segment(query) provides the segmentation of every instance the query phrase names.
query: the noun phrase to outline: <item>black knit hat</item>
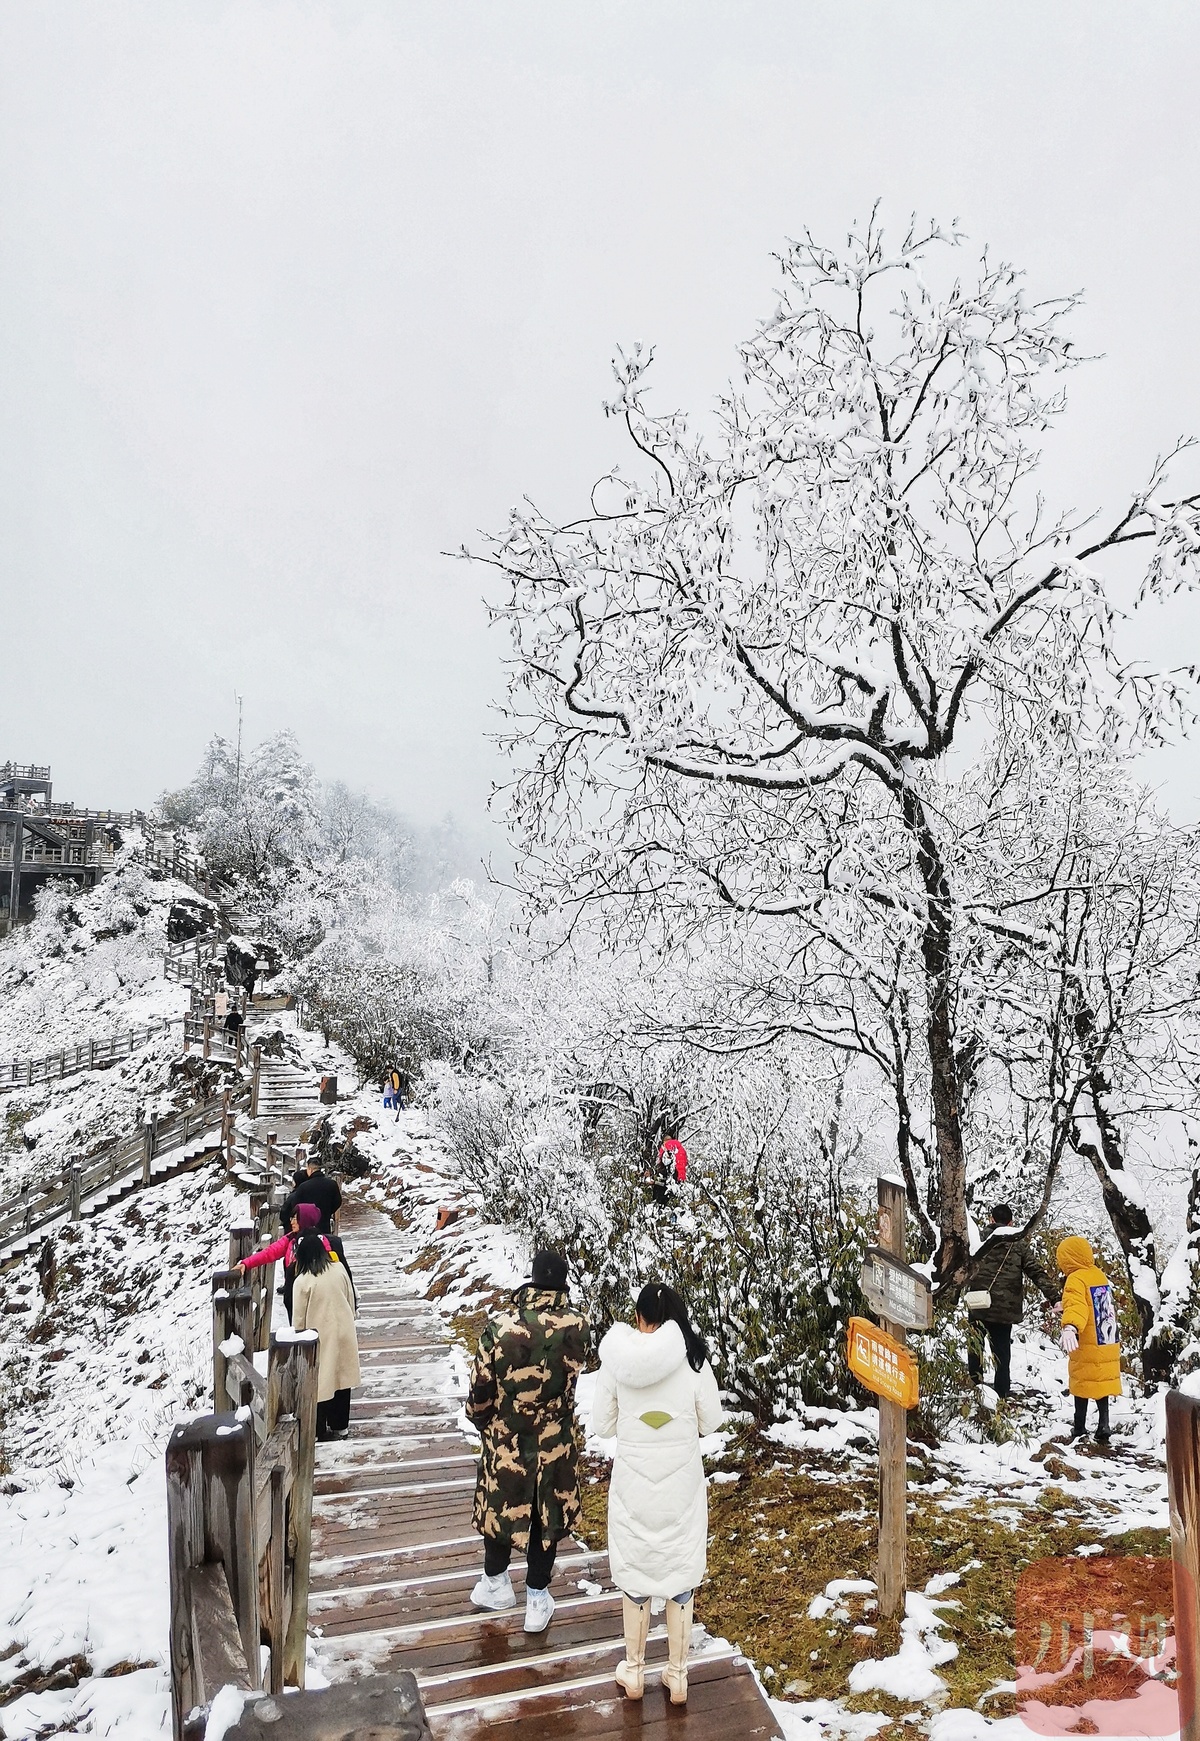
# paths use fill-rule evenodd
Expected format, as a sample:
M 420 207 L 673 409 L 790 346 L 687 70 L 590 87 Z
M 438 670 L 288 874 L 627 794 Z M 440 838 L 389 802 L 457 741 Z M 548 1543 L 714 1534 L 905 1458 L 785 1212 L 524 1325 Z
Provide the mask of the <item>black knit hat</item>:
M 559 1253 L 547 1249 L 534 1253 L 530 1278 L 534 1287 L 543 1290 L 561 1292 L 567 1290 L 568 1266 L 566 1258 Z

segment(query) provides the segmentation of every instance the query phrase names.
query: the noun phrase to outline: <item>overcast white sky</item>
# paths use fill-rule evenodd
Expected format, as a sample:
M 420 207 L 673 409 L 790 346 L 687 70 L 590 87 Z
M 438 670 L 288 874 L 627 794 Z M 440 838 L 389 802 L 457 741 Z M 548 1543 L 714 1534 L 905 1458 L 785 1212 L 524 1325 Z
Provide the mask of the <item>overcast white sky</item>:
M 523 495 L 570 510 L 619 448 L 601 413 L 614 343 L 656 341 L 663 400 L 704 405 L 730 369 L 734 344 L 773 303 L 772 249 L 805 224 L 834 239 L 881 194 L 897 222 L 913 208 L 944 217 L 1025 266 L 1037 291 L 1088 290 L 1079 343 L 1106 358 L 1077 375 L 1053 473 L 1071 504 L 1111 502 L 1159 448 L 1200 423 L 1197 333 L 1200 9 L 1189 3 L 756 3 L 451 0 L 286 4 L 25 0 L 0 6 L 0 758 L 50 760 L 60 793 L 94 805 L 144 803 L 191 772 L 211 731 L 234 732 L 237 688 L 251 741 L 290 724 L 322 774 L 347 778 L 425 821 L 451 810 L 476 826 L 496 767 L 486 735 L 503 647 L 484 622 L 482 573 L 441 558 Z M 1188 751 L 1164 764 L 1174 807 L 1194 814 L 1200 785 Z M 1194 606 L 1162 640 L 1194 657 Z

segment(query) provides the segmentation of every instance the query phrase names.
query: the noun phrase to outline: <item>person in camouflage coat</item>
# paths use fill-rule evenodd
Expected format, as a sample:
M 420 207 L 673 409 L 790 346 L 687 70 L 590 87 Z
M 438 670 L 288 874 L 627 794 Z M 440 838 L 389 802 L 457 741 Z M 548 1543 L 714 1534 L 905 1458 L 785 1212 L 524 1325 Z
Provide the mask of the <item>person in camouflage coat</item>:
M 527 1553 L 527 1632 L 543 1631 L 555 1607 L 548 1590 L 558 1542 L 577 1526 L 580 1510 L 574 1404 L 576 1381 L 583 1367 L 588 1334 L 587 1320 L 568 1304 L 566 1260 L 555 1252 L 538 1252 L 534 1258 L 531 1281 L 516 1292 L 511 1307 L 497 1314 L 484 1328 L 471 1371 L 466 1413 L 483 1437 L 472 1523 L 485 1540 L 484 1574 L 471 1594 L 475 1605 L 496 1610 L 516 1604 L 507 1568 L 514 1548 Z

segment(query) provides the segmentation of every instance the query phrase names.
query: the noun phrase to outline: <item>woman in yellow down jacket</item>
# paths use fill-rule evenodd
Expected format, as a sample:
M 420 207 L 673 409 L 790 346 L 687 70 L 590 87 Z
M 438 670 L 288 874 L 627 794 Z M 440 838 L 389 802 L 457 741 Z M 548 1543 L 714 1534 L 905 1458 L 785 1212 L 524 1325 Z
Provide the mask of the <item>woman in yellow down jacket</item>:
M 1104 1443 L 1110 1439 L 1109 1398 L 1121 1394 L 1120 1357 L 1115 1299 L 1109 1279 L 1096 1265 L 1090 1244 L 1080 1236 L 1064 1238 L 1056 1250 L 1057 1265 L 1067 1278 L 1063 1289 L 1061 1345 L 1069 1358 L 1069 1383 L 1074 1402 L 1073 1437 L 1085 1437 L 1088 1399 L 1097 1399 L 1099 1419 L 1095 1438 Z

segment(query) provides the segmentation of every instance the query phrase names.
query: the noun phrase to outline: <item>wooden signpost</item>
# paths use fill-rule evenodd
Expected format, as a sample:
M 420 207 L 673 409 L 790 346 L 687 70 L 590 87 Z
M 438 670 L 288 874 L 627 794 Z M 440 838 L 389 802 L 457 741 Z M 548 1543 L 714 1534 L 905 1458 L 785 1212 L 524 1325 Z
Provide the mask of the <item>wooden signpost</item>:
M 917 1365 L 906 1347 L 906 1331 L 928 1329 L 932 1322 L 932 1293 L 928 1280 L 905 1263 L 905 1192 L 901 1181 L 881 1177 L 878 1182 L 878 1245 L 868 1249 L 861 1282 L 864 1295 L 881 1320 L 881 1330 L 862 1318 L 851 1319 L 847 1361 L 862 1383 L 879 1397 L 879 1542 L 876 1580 L 880 1615 L 886 1619 L 903 1617 L 907 1579 L 906 1552 L 906 1466 L 907 1410 L 919 1401 Z

